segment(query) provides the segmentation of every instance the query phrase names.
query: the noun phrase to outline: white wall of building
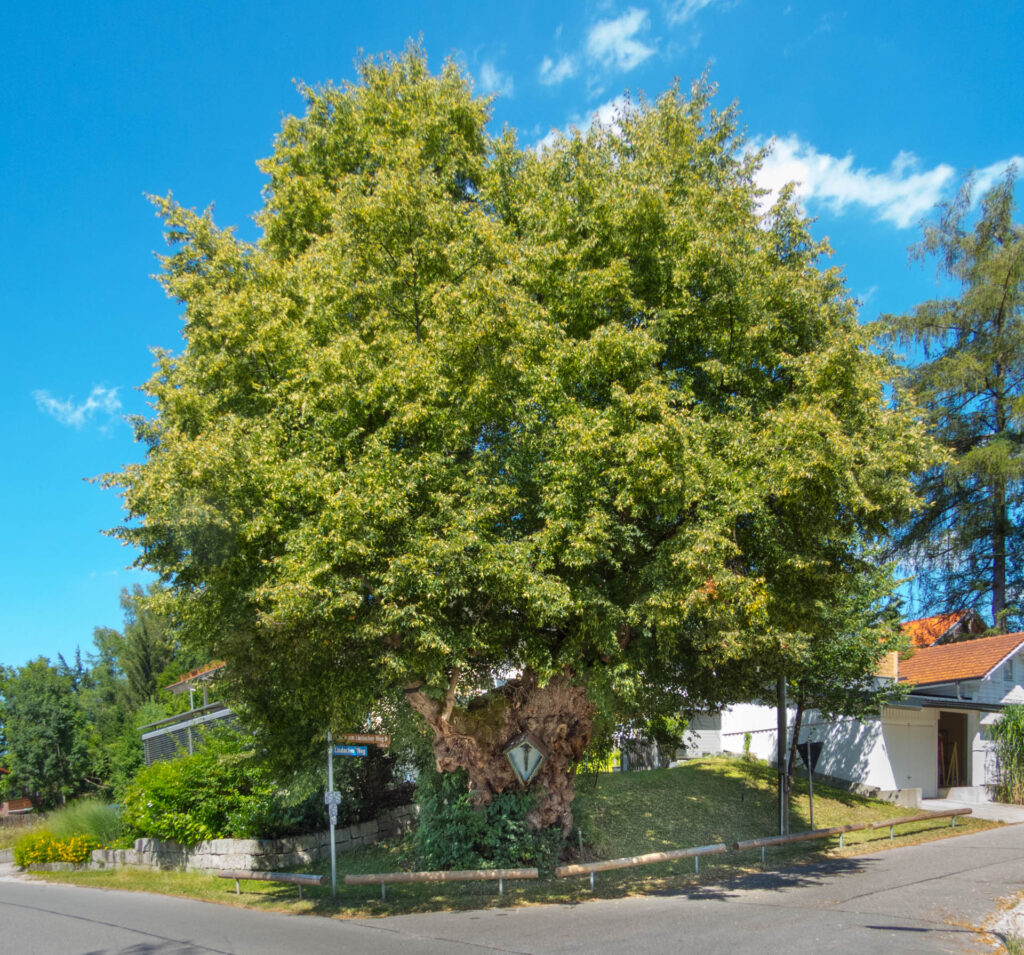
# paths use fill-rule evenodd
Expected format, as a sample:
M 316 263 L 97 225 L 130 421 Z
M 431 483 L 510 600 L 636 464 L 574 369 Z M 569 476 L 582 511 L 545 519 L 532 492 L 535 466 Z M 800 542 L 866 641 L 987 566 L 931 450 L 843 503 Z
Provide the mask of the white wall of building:
M 777 712 L 775 707 L 759 704 L 738 704 L 723 711 L 721 715 L 721 737 L 722 753 L 741 754 L 745 753 L 746 734 L 750 734 L 750 754 L 756 758 L 774 762 L 776 758 L 777 748 Z M 790 726 L 795 718 L 795 710 L 791 708 L 788 712 Z

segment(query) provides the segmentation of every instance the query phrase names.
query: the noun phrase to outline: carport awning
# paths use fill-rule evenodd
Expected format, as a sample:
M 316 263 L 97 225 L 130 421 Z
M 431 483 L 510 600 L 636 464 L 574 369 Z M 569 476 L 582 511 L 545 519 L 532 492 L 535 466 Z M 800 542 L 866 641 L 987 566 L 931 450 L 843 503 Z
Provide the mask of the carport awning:
M 921 702 L 921 706 L 928 708 L 938 708 L 952 711 L 959 710 L 979 711 L 993 714 L 997 716 L 1001 714 L 1003 704 L 961 699 L 945 696 L 927 696 L 923 694 L 913 694 L 912 698 Z

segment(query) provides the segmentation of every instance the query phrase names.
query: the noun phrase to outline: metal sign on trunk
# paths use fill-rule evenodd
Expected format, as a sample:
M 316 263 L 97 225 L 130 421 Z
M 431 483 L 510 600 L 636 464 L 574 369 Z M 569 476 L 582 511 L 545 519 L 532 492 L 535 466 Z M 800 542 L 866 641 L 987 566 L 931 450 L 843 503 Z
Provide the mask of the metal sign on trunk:
M 517 778 L 525 785 L 534 777 L 546 757 L 546 753 L 542 744 L 530 734 L 526 733 L 517 738 L 505 749 L 505 753 Z

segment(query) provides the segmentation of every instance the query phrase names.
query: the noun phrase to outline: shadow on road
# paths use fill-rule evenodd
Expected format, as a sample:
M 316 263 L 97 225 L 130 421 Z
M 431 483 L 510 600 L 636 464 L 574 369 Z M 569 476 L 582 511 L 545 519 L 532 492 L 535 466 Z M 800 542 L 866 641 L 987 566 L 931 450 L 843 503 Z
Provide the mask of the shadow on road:
M 846 859 L 828 859 L 780 870 L 757 872 L 729 879 L 717 884 L 705 885 L 695 885 L 658 894 L 680 896 L 698 900 L 728 900 L 741 891 L 758 890 L 776 891 L 818 885 L 835 878 L 860 872 L 867 867 L 862 859 Z

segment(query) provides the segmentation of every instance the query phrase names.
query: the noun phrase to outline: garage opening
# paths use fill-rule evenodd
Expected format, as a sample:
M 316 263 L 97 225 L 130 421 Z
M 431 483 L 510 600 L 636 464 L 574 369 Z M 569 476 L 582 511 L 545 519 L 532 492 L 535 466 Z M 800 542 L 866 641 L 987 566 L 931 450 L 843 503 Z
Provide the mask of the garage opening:
M 946 788 L 968 786 L 967 771 L 967 715 L 963 713 L 940 712 L 938 723 L 938 769 L 939 787 Z

